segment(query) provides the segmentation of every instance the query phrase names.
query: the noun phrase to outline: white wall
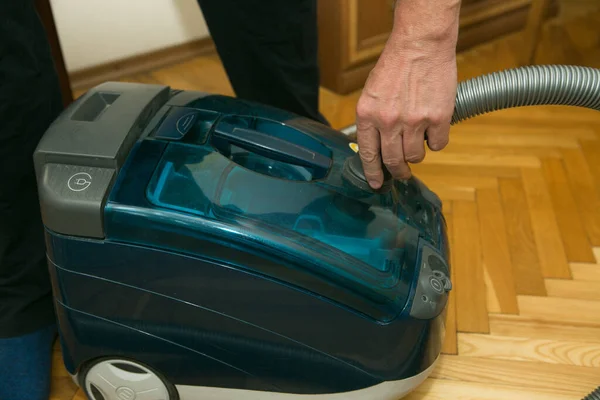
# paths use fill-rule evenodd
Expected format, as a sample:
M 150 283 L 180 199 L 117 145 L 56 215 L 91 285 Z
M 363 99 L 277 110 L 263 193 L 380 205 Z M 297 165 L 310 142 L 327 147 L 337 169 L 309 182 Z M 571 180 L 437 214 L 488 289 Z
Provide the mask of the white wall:
M 205 22 L 196 0 L 50 0 L 67 68 L 70 72 L 116 60 L 209 36 Z

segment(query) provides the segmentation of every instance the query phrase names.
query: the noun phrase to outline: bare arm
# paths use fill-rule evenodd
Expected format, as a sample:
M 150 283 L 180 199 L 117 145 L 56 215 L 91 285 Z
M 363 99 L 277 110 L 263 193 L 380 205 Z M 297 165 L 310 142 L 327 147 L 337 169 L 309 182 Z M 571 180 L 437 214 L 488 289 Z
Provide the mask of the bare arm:
M 431 150 L 438 151 L 447 146 L 457 87 L 456 46 L 458 35 L 460 0 L 398 0 L 394 12 L 394 26 L 386 45 L 376 65 L 369 75 L 357 106 L 357 134 L 360 153 L 367 179 L 373 188 L 380 188 L 383 178 L 382 161 L 395 179 L 408 179 L 411 175 L 409 164 L 421 162 L 425 156 L 425 131 L 428 138 L 427 144 Z

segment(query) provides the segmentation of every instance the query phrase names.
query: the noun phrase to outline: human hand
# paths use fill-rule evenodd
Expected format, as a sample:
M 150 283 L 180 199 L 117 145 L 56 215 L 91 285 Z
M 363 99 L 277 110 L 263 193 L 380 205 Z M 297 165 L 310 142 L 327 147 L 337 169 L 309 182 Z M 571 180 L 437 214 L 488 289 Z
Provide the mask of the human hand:
M 451 12 L 444 33 L 435 30 L 442 26 L 438 20 L 431 23 L 438 28 L 428 28 L 426 22 L 416 29 L 413 25 L 423 20 L 423 8 L 418 9 L 422 0 L 406 0 L 397 7 L 405 7 L 395 20 L 394 29 L 376 65 L 369 76 L 357 105 L 357 137 L 360 155 L 367 180 L 372 188 L 377 189 L 383 184 L 383 164 L 395 179 L 408 179 L 411 175 L 409 164 L 423 161 L 425 154 L 425 134 L 428 147 L 435 152 L 441 150 L 448 144 L 450 126 L 455 104 L 457 81 L 456 50 L 456 36 L 451 33 L 457 31 L 458 13 L 455 8 L 450 8 Z M 439 8 L 430 12 L 440 12 Z M 439 3 L 423 0 L 427 3 Z

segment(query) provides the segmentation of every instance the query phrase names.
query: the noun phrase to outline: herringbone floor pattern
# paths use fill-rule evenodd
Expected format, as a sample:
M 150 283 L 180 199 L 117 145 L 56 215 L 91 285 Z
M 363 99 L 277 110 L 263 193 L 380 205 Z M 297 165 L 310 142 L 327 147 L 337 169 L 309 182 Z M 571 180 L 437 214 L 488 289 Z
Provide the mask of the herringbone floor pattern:
M 503 111 L 471 119 L 452 128 L 450 145 L 442 152 L 428 153 L 424 163 L 414 166 L 413 171 L 443 199 L 451 236 L 454 289 L 451 296 L 444 355 L 432 376 L 408 400 L 441 399 L 524 399 L 567 400 L 579 399 L 600 384 L 600 113 L 563 107 L 540 107 Z M 600 12 L 591 7 L 588 13 L 553 22 L 546 27 L 540 48 L 539 62 L 600 66 Z M 166 83 L 181 88 L 192 88 L 228 94 L 232 94 L 217 56 L 196 59 L 184 64 L 123 80 Z M 460 80 L 515 65 L 519 42 L 519 34 L 459 55 Z M 357 94 L 338 96 L 323 90 L 323 112 L 337 128 L 353 123 Z M 52 400 L 84 399 L 63 369 L 57 347 Z

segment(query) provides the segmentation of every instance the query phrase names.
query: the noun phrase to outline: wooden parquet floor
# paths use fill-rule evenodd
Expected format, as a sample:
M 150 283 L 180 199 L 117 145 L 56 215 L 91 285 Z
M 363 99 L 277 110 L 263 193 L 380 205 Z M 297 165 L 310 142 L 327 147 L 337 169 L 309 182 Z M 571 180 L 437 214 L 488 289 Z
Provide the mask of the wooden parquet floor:
M 453 127 L 449 146 L 442 152 L 428 154 L 424 162 L 413 167 L 413 171 L 443 199 L 451 237 L 454 289 L 451 295 L 444 353 L 435 372 L 408 400 L 441 399 L 526 399 L 565 400 L 580 399 L 600 384 L 600 114 L 592 111 L 562 107 L 539 107 L 502 111 L 475 118 Z M 576 64 L 600 67 L 600 10 L 591 8 L 584 13 L 549 23 L 544 30 L 538 61 L 542 63 Z M 217 56 L 206 56 L 178 65 L 122 80 L 167 83 L 175 87 L 233 94 Z M 459 55 L 460 80 L 515 65 L 520 39 L 518 34 Z M 337 128 L 353 123 L 357 93 L 342 97 L 322 90 L 322 111 Z M 64 371 L 57 346 L 53 376 L 52 400 L 85 399 Z

